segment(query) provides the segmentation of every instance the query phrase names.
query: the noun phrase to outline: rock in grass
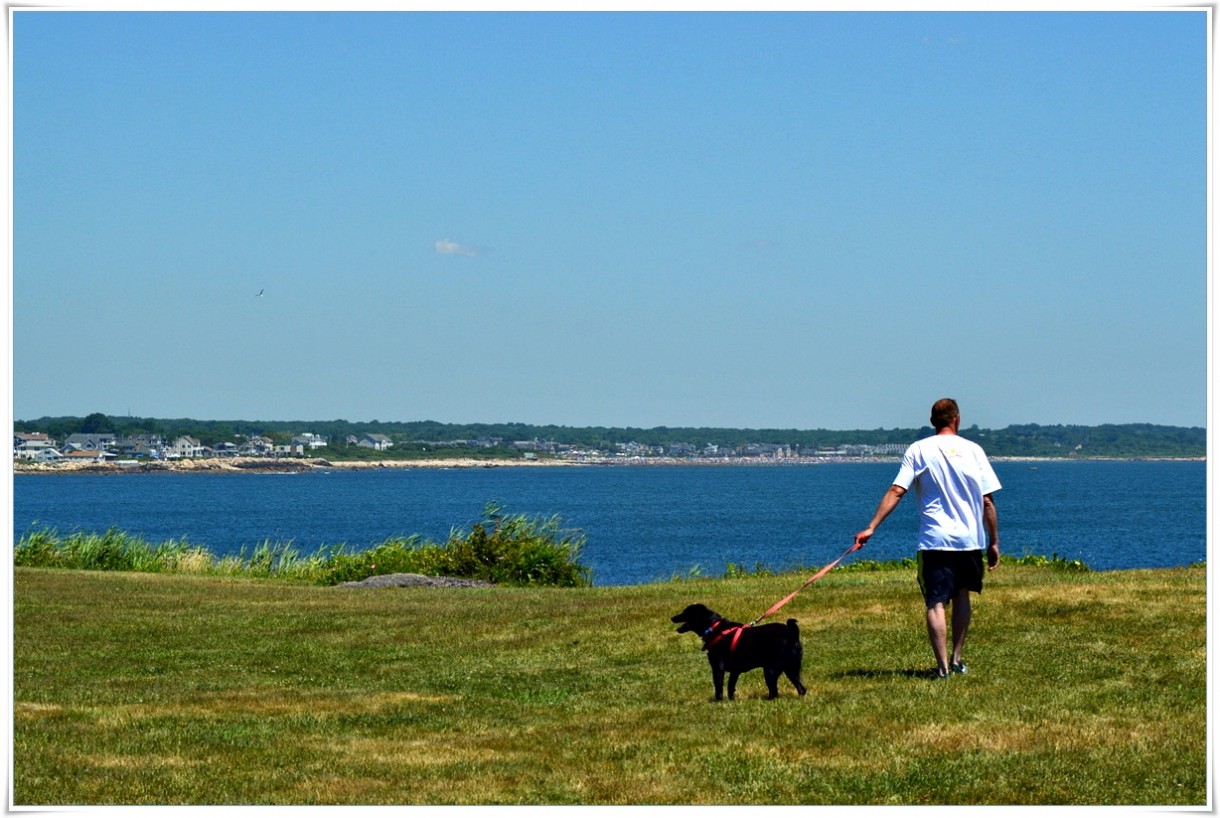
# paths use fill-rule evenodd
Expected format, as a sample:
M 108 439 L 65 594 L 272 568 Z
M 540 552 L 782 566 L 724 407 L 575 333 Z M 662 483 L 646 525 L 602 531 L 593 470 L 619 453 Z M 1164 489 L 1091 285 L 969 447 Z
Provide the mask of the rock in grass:
M 383 575 L 373 576 L 363 580 L 340 583 L 337 587 L 379 588 L 387 587 L 492 587 L 491 583 L 482 581 L 449 577 L 437 577 L 411 573 L 394 573 Z

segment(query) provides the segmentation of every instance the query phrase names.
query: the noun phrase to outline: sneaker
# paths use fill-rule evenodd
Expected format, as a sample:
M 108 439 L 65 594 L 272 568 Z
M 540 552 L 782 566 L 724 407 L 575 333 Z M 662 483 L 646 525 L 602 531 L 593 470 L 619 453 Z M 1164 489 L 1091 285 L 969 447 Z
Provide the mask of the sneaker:
M 950 672 L 954 674 L 966 674 L 968 670 L 967 666 L 963 663 L 950 663 Z
M 949 672 L 944 671 L 937 669 L 933 669 L 931 676 L 932 680 L 945 680 L 949 678 Z

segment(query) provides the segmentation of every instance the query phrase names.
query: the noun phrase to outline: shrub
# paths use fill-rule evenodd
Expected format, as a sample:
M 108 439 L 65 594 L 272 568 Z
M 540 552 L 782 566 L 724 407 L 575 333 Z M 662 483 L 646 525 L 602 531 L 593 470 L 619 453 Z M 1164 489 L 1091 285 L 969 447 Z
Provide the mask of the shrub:
M 345 545 L 335 546 L 324 553 L 319 551 L 316 570 L 311 573 L 309 579 L 314 582 L 327 585 L 359 580 L 379 574 L 400 573 L 427 573 L 426 564 L 419 552 L 421 548 L 418 535 L 404 538 L 393 538 L 366 550 L 349 551 Z
M 521 515 L 504 515 L 499 505 L 492 503 L 485 506 L 483 519 L 472 526 L 468 533 L 453 531 L 442 549 L 437 553 L 439 573 L 466 578 L 479 579 L 499 584 L 526 585 L 586 586 L 591 584 L 591 570 L 577 562 L 586 539 L 581 531 L 561 529 L 559 517 L 531 518 Z

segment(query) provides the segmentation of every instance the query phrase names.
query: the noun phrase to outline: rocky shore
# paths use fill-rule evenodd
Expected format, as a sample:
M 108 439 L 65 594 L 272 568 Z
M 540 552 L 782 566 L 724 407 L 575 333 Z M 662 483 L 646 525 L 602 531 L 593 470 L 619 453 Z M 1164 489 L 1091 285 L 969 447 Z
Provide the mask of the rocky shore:
M 18 460 L 13 463 L 14 473 L 94 473 L 103 474 L 169 472 L 250 472 L 291 473 L 330 469 L 444 468 L 487 468 L 505 466 L 536 466 L 581 465 L 568 461 L 544 460 L 486 460 L 467 458 L 412 460 L 346 461 L 330 461 L 324 458 L 280 458 L 231 457 L 227 458 L 187 459 L 165 461 L 67 462 L 44 464 Z

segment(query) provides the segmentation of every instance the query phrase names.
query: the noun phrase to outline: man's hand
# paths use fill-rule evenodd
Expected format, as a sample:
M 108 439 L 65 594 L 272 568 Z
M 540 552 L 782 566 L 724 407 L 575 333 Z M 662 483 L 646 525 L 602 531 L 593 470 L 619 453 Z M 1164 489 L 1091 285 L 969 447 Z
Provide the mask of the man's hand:
M 984 495 L 983 520 L 988 542 L 988 572 L 998 567 L 1000 560 L 998 518 L 996 507 L 991 494 Z
M 855 537 L 855 547 L 860 548 L 871 538 L 876 528 L 897 506 L 906 492 L 901 486 L 891 485 L 883 496 L 873 517 L 868 527 L 860 532 Z

